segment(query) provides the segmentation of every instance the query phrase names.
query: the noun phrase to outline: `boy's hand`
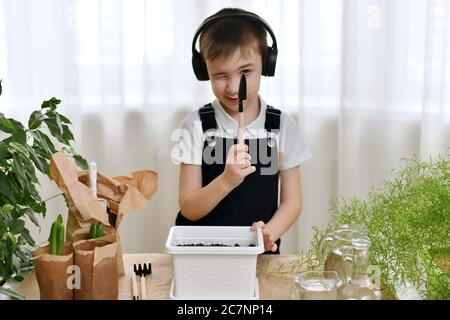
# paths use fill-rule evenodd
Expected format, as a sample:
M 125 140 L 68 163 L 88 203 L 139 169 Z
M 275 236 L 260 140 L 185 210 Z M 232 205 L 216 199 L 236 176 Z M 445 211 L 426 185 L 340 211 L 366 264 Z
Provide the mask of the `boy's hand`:
M 263 234 L 265 251 L 269 251 L 275 252 L 277 249 L 277 244 L 275 243 L 276 239 L 268 229 L 263 221 L 253 222 L 251 229 L 255 231 L 261 228 Z
M 249 147 L 245 144 L 243 145 L 239 145 L 235 144 L 237 145 L 232 145 L 227 156 L 226 164 L 224 169 L 223 176 L 227 184 L 234 188 L 241 184 L 245 177 L 252 173 L 256 171 L 256 167 L 251 165 L 250 160 L 251 159 L 250 154 L 247 153 Z

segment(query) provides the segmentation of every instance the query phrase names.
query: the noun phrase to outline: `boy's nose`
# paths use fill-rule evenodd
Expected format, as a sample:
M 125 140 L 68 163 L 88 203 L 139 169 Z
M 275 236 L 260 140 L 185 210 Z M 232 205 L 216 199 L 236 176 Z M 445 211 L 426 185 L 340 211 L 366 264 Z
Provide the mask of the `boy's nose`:
M 239 85 L 240 78 L 238 77 L 230 77 L 227 84 L 227 92 L 232 95 L 235 96 L 237 96 L 238 95 Z

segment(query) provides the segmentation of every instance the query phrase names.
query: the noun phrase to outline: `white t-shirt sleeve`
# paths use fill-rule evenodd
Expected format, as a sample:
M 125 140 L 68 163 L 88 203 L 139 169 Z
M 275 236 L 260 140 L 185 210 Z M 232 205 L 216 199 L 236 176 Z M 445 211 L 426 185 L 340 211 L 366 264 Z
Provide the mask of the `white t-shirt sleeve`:
M 203 139 L 203 131 L 200 119 L 197 110 L 190 113 L 182 122 L 181 127 L 176 130 L 172 135 L 172 139 L 171 140 L 176 142 L 175 146 L 172 148 L 171 155 L 172 162 L 176 164 L 185 163 L 185 164 L 202 165 Z
M 309 148 L 304 141 L 303 135 L 299 126 L 292 117 L 285 113 L 282 113 L 281 118 L 279 138 L 279 144 L 280 148 L 279 152 L 281 153 L 280 164 L 279 170 L 286 170 L 302 164 L 312 156 L 311 152 Z

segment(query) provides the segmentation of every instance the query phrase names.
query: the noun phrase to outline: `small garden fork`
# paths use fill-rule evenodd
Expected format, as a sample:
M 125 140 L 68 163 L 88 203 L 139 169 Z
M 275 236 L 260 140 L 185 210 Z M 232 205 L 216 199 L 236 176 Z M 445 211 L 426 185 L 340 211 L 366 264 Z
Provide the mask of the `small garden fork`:
M 136 275 L 140 276 L 140 300 L 147 300 L 146 283 L 146 276 L 151 274 L 152 270 L 151 263 L 145 264 L 146 263 L 142 264 L 134 264 L 133 268 Z

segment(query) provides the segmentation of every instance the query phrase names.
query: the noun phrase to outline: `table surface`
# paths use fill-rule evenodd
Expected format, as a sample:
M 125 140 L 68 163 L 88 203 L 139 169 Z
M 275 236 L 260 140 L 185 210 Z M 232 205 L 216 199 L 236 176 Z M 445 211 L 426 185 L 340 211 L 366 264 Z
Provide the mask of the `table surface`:
M 147 279 L 147 297 L 151 300 L 160 300 L 169 299 L 170 288 L 173 276 L 173 269 L 172 258 L 169 254 L 153 253 L 147 254 L 123 254 L 125 274 L 119 278 L 119 300 L 132 300 L 131 283 L 131 276 L 133 273 L 133 264 L 138 263 L 152 263 L 152 274 Z M 273 272 L 279 268 L 288 269 L 289 263 L 296 259 L 296 255 L 267 255 L 263 254 L 258 256 L 257 263 L 257 275 L 259 283 L 260 300 L 286 300 L 291 299 L 289 291 L 289 280 L 285 277 Z M 39 300 L 39 288 L 36 279 L 35 274 L 31 273 L 20 283 L 16 290 L 30 300 Z

